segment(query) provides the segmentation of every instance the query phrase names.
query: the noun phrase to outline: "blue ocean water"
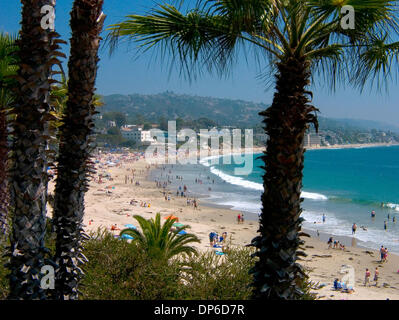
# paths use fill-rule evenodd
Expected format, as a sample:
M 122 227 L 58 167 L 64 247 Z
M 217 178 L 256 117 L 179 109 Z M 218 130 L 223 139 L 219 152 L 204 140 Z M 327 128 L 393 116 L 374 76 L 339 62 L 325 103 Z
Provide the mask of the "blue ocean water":
M 308 229 L 317 230 L 339 236 L 352 236 L 351 227 L 355 222 L 358 227 L 355 237 L 368 247 L 373 248 L 378 248 L 382 245 L 387 246 L 390 251 L 399 253 L 399 221 L 393 222 L 393 217 L 399 218 L 399 146 L 386 147 L 308 150 L 305 154 L 303 189 L 302 195 L 305 199 L 302 205 L 304 211 L 302 215 L 305 219 L 303 226 Z M 230 164 L 222 164 L 228 158 L 220 158 L 219 164 L 212 164 L 208 161 L 202 161 L 202 168 L 185 168 L 194 175 L 202 174 L 206 181 L 203 186 L 196 186 L 196 193 L 202 190 L 203 196 L 207 195 L 212 202 L 223 205 L 229 205 L 236 209 L 252 213 L 251 217 L 256 219 L 257 214 L 260 210 L 260 196 L 263 189 L 262 184 L 262 161 L 258 158 L 259 154 L 254 156 L 254 169 L 248 176 L 238 176 L 234 174 L 234 169 L 238 167 L 232 160 Z M 370 214 L 373 209 L 376 213 L 376 217 L 372 219 Z M 322 214 L 326 214 L 326 222 L 322 222 Z M 387 221 L 387 230 L 384 230 L 384 221 Z M 364 226 L 368 230 L 363 230 L 360 226 Z

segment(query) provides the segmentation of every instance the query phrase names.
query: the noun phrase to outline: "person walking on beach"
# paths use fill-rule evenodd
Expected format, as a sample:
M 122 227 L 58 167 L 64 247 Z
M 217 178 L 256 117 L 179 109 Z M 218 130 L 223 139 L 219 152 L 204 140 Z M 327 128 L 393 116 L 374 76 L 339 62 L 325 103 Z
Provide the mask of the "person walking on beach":
M 369 286 L 370 284 L 370 278 L 371 274 L 368 268 L 366 268 L 365 277 L 364 287 L 365 286 Z
M 241 213 L 241 223 L 244 223 L 244 215 L 245 214 Z
M 374 278 L 375 284 L 375 286 L 378 286 L 379 272 L 378 267 L 376 267 L 375 270 Z
M 384 256 L 384 248 L 385 247 L 381 246 L 380 251 L 380 258 L 381 258 L 380 262 L 383 262 Z
M 356 231 L 357 227 L 356 223 L 353 223 L 352 228 L 352 235 L 354 235 Z
M 240 212 L 237 217 L 237 223 L 239 224 L 241 221 L 241 217 Z
M 386 247 L 384 249 L 383 262 L 387 262 L 388 250 Z

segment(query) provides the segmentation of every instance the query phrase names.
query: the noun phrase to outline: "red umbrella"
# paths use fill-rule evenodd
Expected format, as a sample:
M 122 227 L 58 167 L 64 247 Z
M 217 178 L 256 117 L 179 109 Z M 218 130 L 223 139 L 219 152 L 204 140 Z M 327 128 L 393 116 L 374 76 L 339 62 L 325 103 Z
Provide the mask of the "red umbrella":
M 170 215 L 166 217 L 163 218 L 166 219 L 176 220 L 177 223 L 179 221 L 178 217 L 175 216 L 171 214 L 172 215 Z

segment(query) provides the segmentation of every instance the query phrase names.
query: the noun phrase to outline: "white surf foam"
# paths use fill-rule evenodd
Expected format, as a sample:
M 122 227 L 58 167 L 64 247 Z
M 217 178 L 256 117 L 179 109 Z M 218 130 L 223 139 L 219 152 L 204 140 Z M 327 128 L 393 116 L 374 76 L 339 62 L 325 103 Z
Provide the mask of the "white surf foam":
M 399 204 L 391 203 L 388 203 L 384 204 L 384 206 L 392 209 L 396 211 L 399 211 Z
M 263 186 L 262 184 L 247 180 L 240 177 L 229 175 L 213 167 L 210 168 L 211 173 L 215 174 L 216 175 L 225 181 L 231 184 L 241 186 L 245 188 L 261 191 L 263 191 Z M 307 199 L 316 200 L 328 200 L 328 199 L 325 195 L 316 193 L 307 192 L 303 191 L 300 196 Z

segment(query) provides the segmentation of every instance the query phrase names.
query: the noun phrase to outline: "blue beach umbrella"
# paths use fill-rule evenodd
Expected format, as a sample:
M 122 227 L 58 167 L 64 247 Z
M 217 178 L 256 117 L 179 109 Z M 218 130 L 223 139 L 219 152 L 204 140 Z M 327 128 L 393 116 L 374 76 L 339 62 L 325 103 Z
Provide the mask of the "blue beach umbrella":
M 132 240 L 135 238 L 127 234 L 123 234 L 123 235 L 119 237 L 122 239 L 128 239 Z
M 125 224 L 125 227 L 131 229 L 137 229 L 134 225 L 130 224 Z

